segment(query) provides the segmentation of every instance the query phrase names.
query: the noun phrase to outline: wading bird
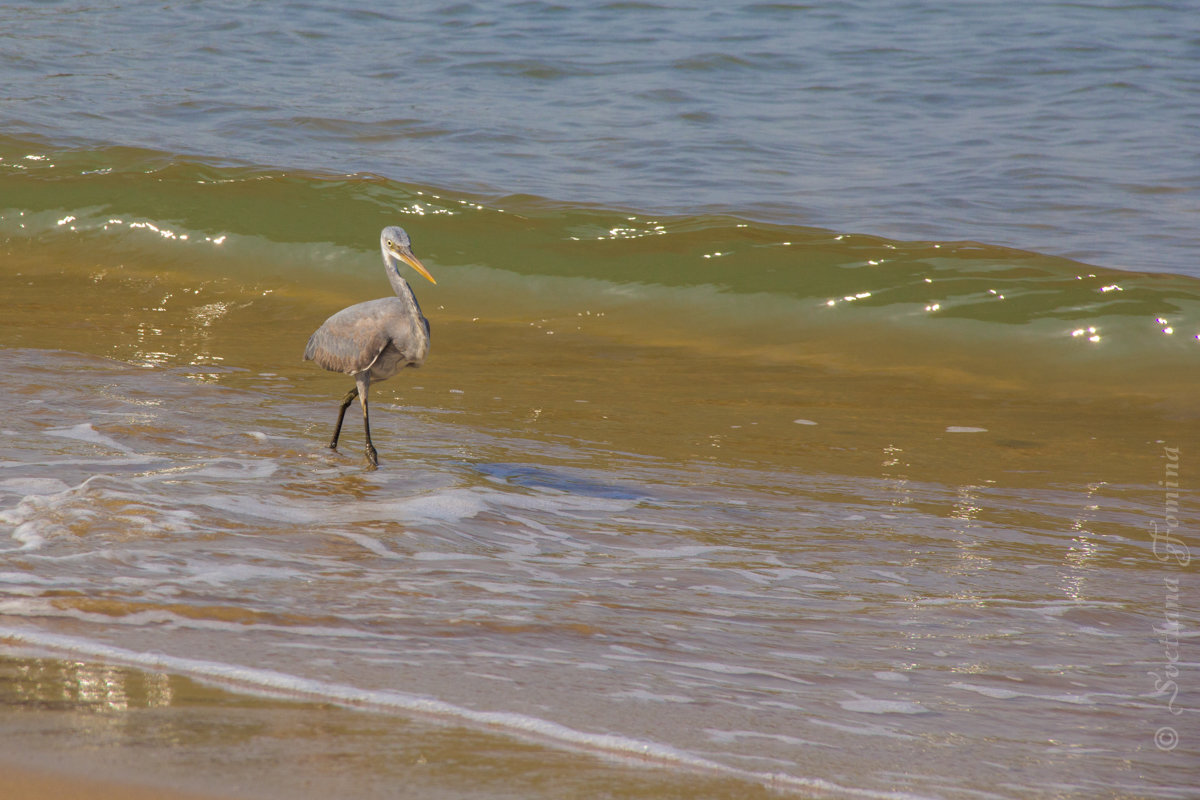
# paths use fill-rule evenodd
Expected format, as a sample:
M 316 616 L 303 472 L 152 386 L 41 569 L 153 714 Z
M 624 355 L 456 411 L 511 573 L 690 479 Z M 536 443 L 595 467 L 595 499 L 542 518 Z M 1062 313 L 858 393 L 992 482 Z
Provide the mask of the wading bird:
M 303 359 L 313 361 L 326 370 L 353 375 L 356 384 L 343 399 L 329 448 L 336 449 L 345 413 L 349 406 L 357 396 L 362 407 L 367 459 L 373 467 L 378 465 L 377 453 L 371 441 L 367 397 L 370 383 L 390 378 L 406 366 L 418 367 L 425 361 L 429 348 L 429 326 L 409 285 L 399 272 L 400 262 L 404 262 L 425 278 L 436 284 L 435 280 L 412 252 L 409 236 L 401 227 L 390 226 L 383 229 L 380 240 L 385 269 L 396 296 L 367 301 L 345 308 L 327 319 L 308 340 Z

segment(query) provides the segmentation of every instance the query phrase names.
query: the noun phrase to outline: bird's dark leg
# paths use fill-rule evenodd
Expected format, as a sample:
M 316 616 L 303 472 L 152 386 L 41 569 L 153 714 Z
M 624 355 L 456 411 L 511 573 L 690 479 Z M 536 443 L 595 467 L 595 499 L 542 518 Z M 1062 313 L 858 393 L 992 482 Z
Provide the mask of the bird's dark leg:
M 363 422 L 366 445 L 365 451 L 368 460 L 373 468 L 378 466 L 377 452 L 373 445 L 370 433 L 368 403 L 367 397 L 370 380 L 369 374 L 356 375 L 358 397 L 363 410 Z
M 336 449 L 342 427 L 345 412 L 349 406 L 358 395 L 359 391 L 357 386 L 347 393 L 342 402 L 340 408 L 337 423 L 332 437 L 329 444 L 330 449 Z

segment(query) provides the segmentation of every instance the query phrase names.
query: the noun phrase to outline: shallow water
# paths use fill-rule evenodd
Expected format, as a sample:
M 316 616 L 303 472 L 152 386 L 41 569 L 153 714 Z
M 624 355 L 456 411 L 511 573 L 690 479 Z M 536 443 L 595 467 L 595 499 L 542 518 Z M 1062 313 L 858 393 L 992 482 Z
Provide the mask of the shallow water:
M 499 798 L 593 796 L 599 791 L 624 797 L 681 798 L 699 795 L 717 798 L 770 797 L 771 790 L 748 787 L 744 781 L 657 769 L 638 758 L 580 758 L 569 750 L 548 749 L 527 738 L 500 735 L 435 720 L 365 713 L 324 704 L 228 692 L 172 674 L 84 661 L 29 657 L 0 658 L 0 680 L 6 699 L 6 713 L 0 717 L 0 733 L 5 737 L 4 772 L 8 777 L 7 763 L 20 758 L 21 769 L 50 770 L 66 777 L 82 776 L 90 788 L 98 781 L 117 781 L 111 797 L 128 796 L 120 781 L 134 774 L 150 784 L 146 797 L 177 797 L 180 791 L 195 792 L 187 797 L 424 797 Z
M 22 310 L 6 333 L 22 345 L 0 352 L 5 380 L 3 423 L 4 635 L 14 644 L 403 715 L 421 714 L 597 753 L 636 754 L 657 763 L 805 792 L 1028 796 L 1050 783 L 1081 796 L 1114 786 L 1135 796 L 1185 797 L 1190 783 L 1191 739 L 1169 752 L 1154 749 L 1154 731 L 1174 720 L 1147 673 L 1163 666 L 1164 578 L 1187 584 L 1187 574 L 1150 532 L 1167 525 L 1162 478 L 1192 446 L 1178 406 L 1112 393 L 1074 400 L 951 374 L 938 381 L 742 358 L 710 370 L 711 357 L 681 346 L 639 346 L 596 335 L 548 335 L 536 325 L 435 318 L 436 341 L 449 356 L 377 388 L 373 409 L 382 469 L 365 472 L 353 422 L 337 455 L 324 447 L 345 380 L 273 355 L 312 326 L 292 290 L 245 291 L 235 303 L 227 283 L 191 296 L 187 287 L 117 269 L 96 281 L 27 267 L 6 288 Z M 81 308 L 77 334 L 49 332 L 33 318 L 60 304 Z M 223 303 L 257 310 L 210 319 L 195 310 Z M 66 337 L 71 352 L 49 348 L 45 336 Z M 1155 778 L 1123 778 L 1131 762 Z M 166 304 L 131 312 L 138 296 Z M 128 318 L 152 319 L 160 335 Z
M 923 5 L 763 6 L 690 15 L 666 5 L 614 4 L 587 11 L 541 5 L 417 7 L 405 22 L 406 60 L 347 44 L 400 25 L 386 14 L 294 4 L 277 15 L 229 5 L 209 15 L 134 5 L 121 10 L 9 8 L 0 72 L 20 86 L 0 134 L 0 623 L 7 736 L 45 752 L 88 751 L 81 731 L 105 730 L 102 759 L 118 774 L 138 776 L 137 747 L 167 731 L 185 746 L 158 760 L 157 781 L 192 786 L 230 759 L 263 776 L 288 753 L 354 752 L 346 762 L 306 756 L 283 781 L 239 786 L 252 797 L 349 795 L 386 796 L 421 757 L 439 766 L 414 784 L 427 796 L 714 796 L 755 796 L 767 787 L 810 797 L 1191 797 L 1197 759 L 1194 568 L 1200 284 L 1192 256 L 1197 176 L 1185 127 L 1195 120 L 1193 57 L 1177 8 L 1058 5 L 1007 17 L 995 49 L 974 44 L 1002 9 L 981 3 L 955 17 Z M 429 364 L 372 389 L 372 428 L 381 469 L 365 469 L 360 426 L 349 420 L 339 453 L 325 448 L 347 380 L 300 361 L 306 336 L 337 308 L 387 292 L 375 244 L 380 226 L 403 223 L 439 284 L 412 281 L 434 331 Z M 1109 159 L 1136 140 L 1160 158 Z M 300 75 L 339 75 L 336 94 Z
M 1155 558 L 1146 526 L 1162 516 L 1162 492 L 1147 486 L 1073 482 L 1062 472 L 1036 489 L 998 469 L 977 483 L 945 484 L 912 478 L 901 447 L 882 448 L 874 475 L 813 473 L 713 460 L 677 464 L 643 454 L 600 451 L 536 429 L 504 434 L 415 407 L 385 410 L 376 428 L 400 432 L 377 473 L 320 448 L 330 406 L 273 382 L 257 389 L 229 388 L 74 354 L 5 351 L 4 374 L 27 377 L 5 407 L 7 525 L 5 635 L 16 644 L 48 647 L 222 682 L 395 712 L 417 712 L 593 749 L 628 753 L 796 788 L 834 784 L 854 790 L 910 790 L 917 796 L 1029 793 L 1051 780 L 1083 794 L 1110 787 L 1130 761 L 1154 769 L 1158 788 L 1130 780 L 1129 792 L 1185 797 L 1190 772 L 1185 753 L 1153 749 L 1154 723 L 1171 721 L 1146 672 L 1163 655 L 1153 628 L 1163 622 L 1163 579 L 1179 570 Z M 1164 444 L 1142 446 L 1144 469 L 1161 466 Z M 963 756 L 979 753 L 987 758 L 964 771 Z M 74 375 L 64 388 L 48 378 Z

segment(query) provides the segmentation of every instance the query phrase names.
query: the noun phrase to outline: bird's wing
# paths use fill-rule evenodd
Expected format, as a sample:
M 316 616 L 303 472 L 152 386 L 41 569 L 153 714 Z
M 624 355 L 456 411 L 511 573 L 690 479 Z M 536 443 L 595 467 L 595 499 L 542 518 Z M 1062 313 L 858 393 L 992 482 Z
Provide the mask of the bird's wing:
M 399 304 L 398 298 L 383 298 L 354 305 L 338 312 L 325 321 L 308 341 L 304 356 L 305 360 L 311 360 L 327 370 L 349 374 L 353 374 L 369 369 L 391 340 L 391 322 Z

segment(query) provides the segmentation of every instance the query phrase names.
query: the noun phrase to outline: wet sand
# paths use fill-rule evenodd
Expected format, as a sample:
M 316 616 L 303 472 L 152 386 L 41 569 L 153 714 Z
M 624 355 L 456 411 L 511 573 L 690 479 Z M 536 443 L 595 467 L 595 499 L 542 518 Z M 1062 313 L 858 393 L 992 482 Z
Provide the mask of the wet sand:
M 5 787 L 5 796 L 14 800 L 217 800 L 228 796 L 212 794 L 198 794 L 160 786 L 143 786 L 117 782 L 86 775 L 65 774 L 33 769 L 8 763 L 0 763 L 0 781 Z
M 462 726 L 305 701 L 232 692 L 176 675 L 38 654 L 30 657 L 0 656 L 0 776 L 4 800 L 149 800 L 321 800 L 325 798 L 556 798 L 604 793 L 631 798 L 751 798 L 779 796 L 769 789 L 738 780 L 656 768 L 634 758 L 582 758 L 573 751 Z

